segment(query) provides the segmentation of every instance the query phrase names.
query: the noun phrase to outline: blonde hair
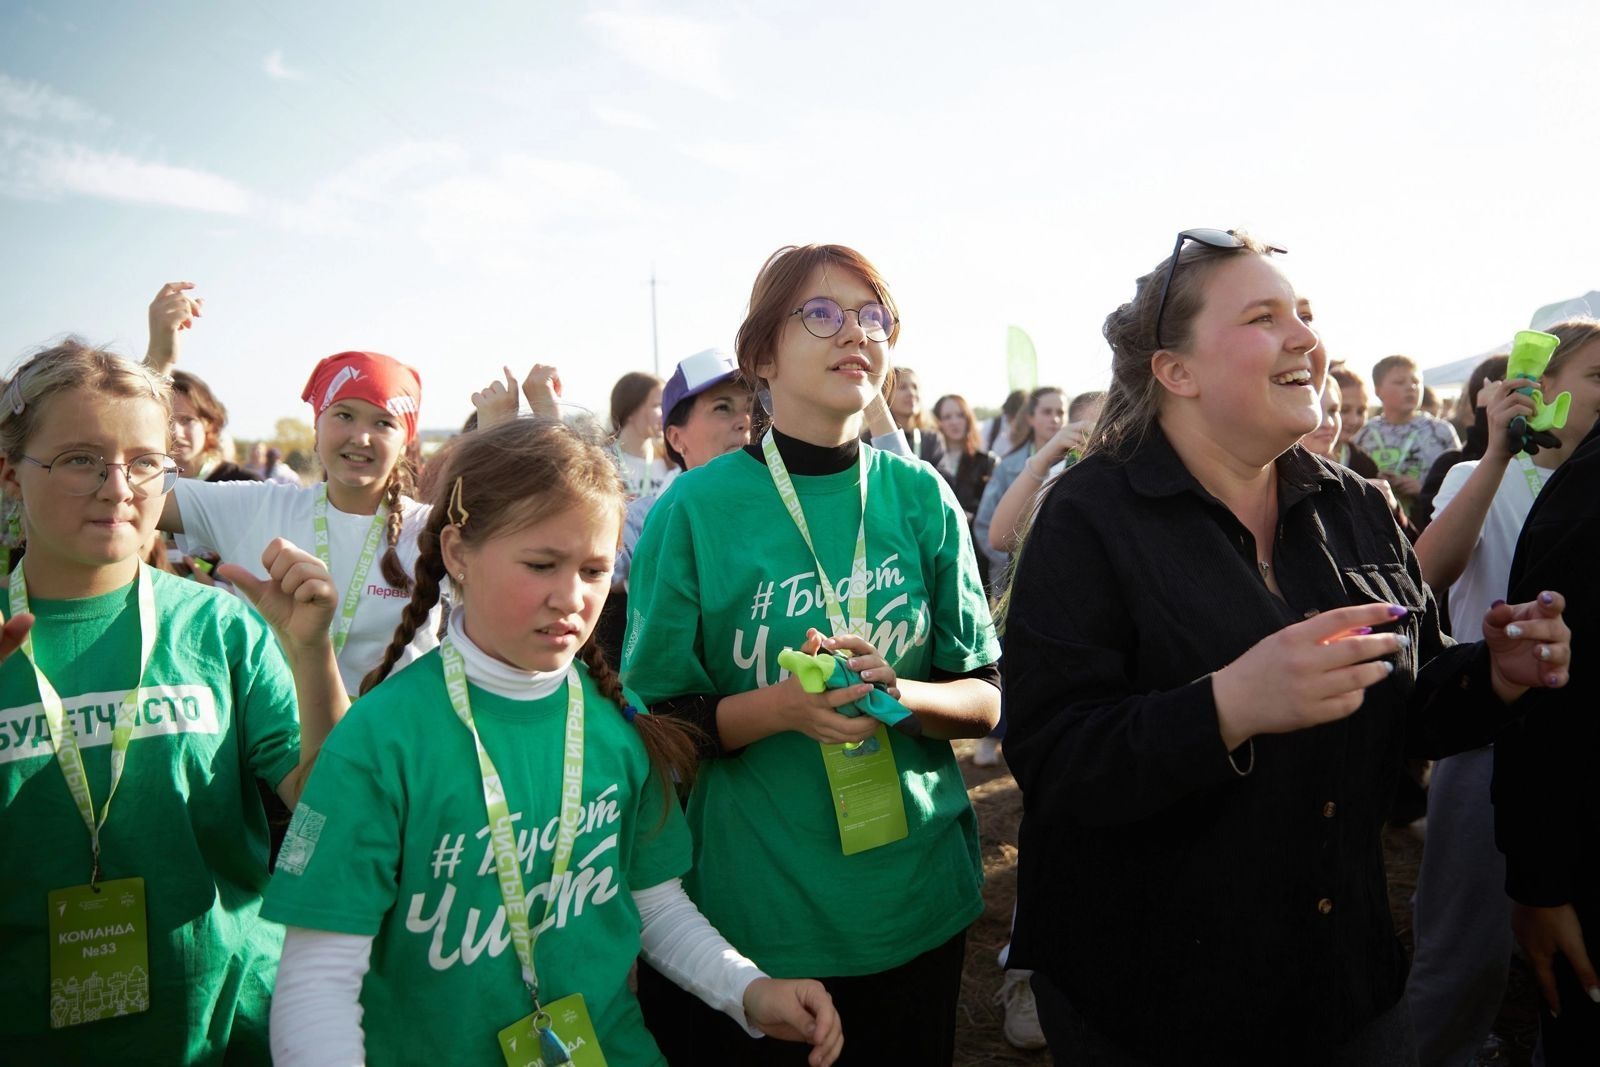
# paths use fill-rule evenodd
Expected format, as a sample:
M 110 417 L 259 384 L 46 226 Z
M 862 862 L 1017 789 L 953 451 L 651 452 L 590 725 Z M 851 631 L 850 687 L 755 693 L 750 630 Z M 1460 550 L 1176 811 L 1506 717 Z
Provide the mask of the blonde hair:
M 28 358 L 13 371 L 0 398 L 0 452 L 13 461 L 20 458 L 37 429 L 44 401 L 57 393 L 81 387 L 105 396 L 121 398 L 148 397 L 159 405 L 170 423 L 171 410 L 171 381 L 144 366 L 103 348 L 91 346 L 75 337 L 71 337 Z M 170 447 L 170 433 L 163 447 Z

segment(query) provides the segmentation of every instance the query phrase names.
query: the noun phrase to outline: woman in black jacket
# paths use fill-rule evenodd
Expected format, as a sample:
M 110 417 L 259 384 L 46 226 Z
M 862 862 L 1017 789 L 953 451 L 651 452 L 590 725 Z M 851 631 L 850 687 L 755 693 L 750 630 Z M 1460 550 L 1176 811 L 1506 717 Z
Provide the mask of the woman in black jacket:
M 1512 703 L 1531 687 L 1564 685 L 1571 646 L 1557 593 L 1486 613 L 1484 644 L 1451 646 L 1413 554 L 1376 489 L 1349 471 L 1295 445 L 1317 423 L 1325 362 L 1269 247 L 1243 235 L 1203 229 L 1181 233 L 1172 256 L 1139 282 L 1135 298 L 1109 316 L 1104 331 L 1113 352 L 1113 386 L 1086 456 L 1049 490 L 1020 553 L 1005 621 L 1008 761 L 1025 795 L 1012 967 L 1032 968 L 1040 1018 L 1059 1063 L 1414 1065 L 1415 1053 L 1403 999 L 1405 960 L 1388 912 L 1380 832 L 1404 755 L 1439 756 L 1485 742 L 1517 714 Z

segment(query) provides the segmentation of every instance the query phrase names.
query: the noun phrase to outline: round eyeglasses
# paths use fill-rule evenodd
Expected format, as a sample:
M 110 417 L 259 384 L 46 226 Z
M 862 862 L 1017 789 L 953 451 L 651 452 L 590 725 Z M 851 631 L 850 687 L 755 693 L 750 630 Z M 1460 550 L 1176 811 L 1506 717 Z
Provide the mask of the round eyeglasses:
M 95 453 L 79 450 L 69 450 L 58 455 L 47 464 L 24 454 L 23 459 L 40 467 L 50 475 L 51 483 L 71 496 L 87 496 L 97 492 L 106 480 L 110 467 L 121 468 L 134 496 L 141 498 L 164 494 L 172 490 L 182 470 L 170 456 L 157 453 L 136 456 L 123 463 L 109 463 Z
M 884 304 L 872 302 L 864 304 L 859 309 L 846 309 L 833 299 L 826 297 L 814 297 L 795 310 L 790 315 L 799 315 L 802 323 L 813 336 L 824 339 L 833 337 L 844 327 L 846 312 L 853 312 L 868 340 L 879 342 L 887 341 L 896 326 L 896 320 Z

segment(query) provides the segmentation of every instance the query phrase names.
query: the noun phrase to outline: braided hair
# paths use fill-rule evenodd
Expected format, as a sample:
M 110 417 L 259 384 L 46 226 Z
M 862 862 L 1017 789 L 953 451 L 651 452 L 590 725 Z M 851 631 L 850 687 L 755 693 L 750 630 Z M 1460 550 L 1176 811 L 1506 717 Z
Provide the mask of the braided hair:
M 380 571 L 389 585 L 407 592 L 412 591 L 412 579 L 401 562 L 397 551 L 404 523 L 403 498 L 412 496 L 416 492 L 414 476 L 408 460 L 402 455 L 390 473 L 384 489 L 383 504 L 387 507 L 386 530 L 387 547 L 380 561 Z
M 533 525 L 574 508 L 614 510 L 620 520 L 624 504 L 623 487 L 612 458 L 596 439 L 556 419 L 522 418 L 460 437 L 433 462 L 445 465 L 432 495 L 432 511 L 417 540 L 418 552 L 411 597 L 378 666 L 364 678 L 360 692 L 366 693 L 385 679 L 439 601 L 446 570 L 440 536 L 447 525 L 456 525 L 465 544 L 479 545 L 510 529 Z M 617 675 L 600 650 L 592 632 L 578 654 L 598 691 L 637 728 L 653 768 L 663 779 L 686 787 L 694 779 L 697 737 L 692 726 L 676 718 L 643 714 L 629 707 Z

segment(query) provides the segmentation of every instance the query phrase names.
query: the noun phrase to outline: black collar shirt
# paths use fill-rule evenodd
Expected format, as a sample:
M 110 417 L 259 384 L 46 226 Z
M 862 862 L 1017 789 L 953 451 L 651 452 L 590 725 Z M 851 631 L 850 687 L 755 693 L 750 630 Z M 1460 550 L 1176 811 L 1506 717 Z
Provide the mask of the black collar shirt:
M 1126 462 L 1094 454 L 1064 474 L 1046 496 L 1021 554 L 1004 631 L 1008 762 L 1023 790 L 1018 912 L 1010 965 L 1041 970 L 1062 988 L 1088 1023 L 1130 1051 L 1159 1063 L 1309 1063 L 1393 1005 L 1402 995 L 1407 965 L 1389 915 L 1380 835 L 1405 756 L 1442 756 L 1488 742 L 1514 714 L 1493 694 L 1484 646 L 1454 646 L 1439 630 L 1439 612 L 1379 492 L 1351 472 L 1295 447 L 1277 460 L 1280 518 L 1269 561 L 1283 597 L 1262 581 L 1252 534 L 1190 474 L 1157 427 Z M 1363 706 L 1347 719 L 1287 734 L 1259 736 L 1230 754 L 1221 741 L 1210 676 L 1277 630 L 1333 608 L 1369 602 L 1396 603 L 1411 609 L 1395 626 L 1413 640 L 1391 677 L 1368 690 Z

